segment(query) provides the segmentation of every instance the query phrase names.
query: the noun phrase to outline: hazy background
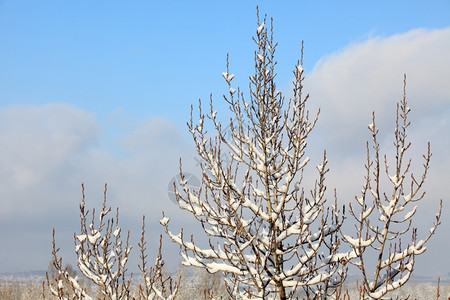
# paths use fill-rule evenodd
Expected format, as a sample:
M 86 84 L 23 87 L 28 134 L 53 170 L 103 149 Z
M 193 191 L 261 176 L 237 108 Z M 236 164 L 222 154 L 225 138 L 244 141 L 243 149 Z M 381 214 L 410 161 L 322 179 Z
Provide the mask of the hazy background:
M 226 55 L 230 52 L 230 71 L 236 75 L 233 84 L 248 92 L 248 76 L 252 73 L 254 46 L 251 39 L 256 29 L 256 5 L 260 6 L 260 12 L 274 18 L 274 35 L 278 43 L 278 86 L 286 95 L 290 94 L 293 67 L 300 57 L 301 41 L 305 40 L 304 65 L 307 77 L 304 88 L 311 94 L 310 110 L 322 109 L 320 120 L 309 142 L 310 169 L 320 162 L 323 149 L 327 149 L 330 171 L 327 181 L 330 193 L 336 186 L 341 203 L 348 203 L 361 188 L 366 140 L 370 137 L 367 126 L 375 109 L 383 151 L 391 151 L 396 102 L 402 97 L 403 74 L 407 73 L 407 96 L 412 108 L 410 138 L 414 141 L 409 155 L 415 160 L 415 170 L 420 170 L 427 141 L 431 141 L 433 156 L 426 188 L 427 194 L 416 219 L 420 238 L 431 226 L 440 198 L 444 200 L 443 222 L 429 245 L 427 253 L 417 259 L 416 272 L 430 277 L 450 273 L 450 260 L 447 254 L 450 247 L 448 204 L 450 127 L 450 1 L 381 1 L 373 2 L 347 1 L 301 4 L 297 1 L 135 1 L 131 2 L 101 1 L 0 1 L 0 273 L 46 269 L 50 260 L 52 227 L 56 228 L 57 243 L 65 260 L 74 264 L 73 233 L 79 229 L 78 204 L 81 198 L 81 182 L 86 184 L 87 206 L 93 207 L 101 204 L 104 182 L 109 184 L 109 205 L 120 207 L 123 229 L 131 229 L 133 243 L 139 236 L 142 214 L 146 214 L 150 247 L 156 247 L 157 236 L 163 231 L 158 222 L 163 210 L 171 219 L 174 232 L 182 225 L 187 232 L 196 232 L 197 226 L 190 216 L 180 211 L 168 198 L 166 185 L 177 172 L 180 156 L 187 172 L 198 174 L 193 145 L 185 125 L 189 118 L 191 104 L 197 105 L 199 97 L 207 102 L 211 92 L 220 116 L 225 119 L 229 115 L 221 96 L 228 88 L 221 75 L 225 68 Z M 179 263 L 178 248 L 165 238 L 165 258 L 172 269 Z

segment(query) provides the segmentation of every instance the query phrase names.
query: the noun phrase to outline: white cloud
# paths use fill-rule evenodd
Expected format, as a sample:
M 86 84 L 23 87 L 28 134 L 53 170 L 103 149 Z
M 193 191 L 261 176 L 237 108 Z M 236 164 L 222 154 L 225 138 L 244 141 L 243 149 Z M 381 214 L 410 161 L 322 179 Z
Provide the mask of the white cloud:
M 55 103 L 41 106 L 13 106 L 0 108 L 0 192 L 2 207 L 0 211 L 0 239 L 9 242 L 2 245 L 2 254 L 0 260 L 2 271 L 40 269 L 46 268 L 50 257 L 52 226 L 57 229 L 58 243 L 73 259 L 73 247 L 72 234 L 79 228 L 78 211 L 78 204 L 81 198 L 81 182 L 85 183 L 87 204 L 88 208 L 99 207 L 103 197 L 103 184 L 107 181 L 109 205 L 113 207 L 120 207 L 122 223 L 137 225 L 132 231 L 135 235 L 139 235 L 140 221 L 143 214 L 147 216 L 149 232 L 162 231 L 158 223 L 162 210 L 178 212 L 176 206 L 168 199 L 167 190 L 168 181 L 178 172 L 179 157 L 184 156 L 189 161 L 193 155 L 179 129 L 164 118 L 154 118 L 144 122 L 115 140 L 119 151 L 112 150 L 104 145 L 104 131 L 93 115 L 67 104 Z
M 89 151 L 90 147 L 95 146 L 98 142 L 100 131 L 96 125 L 93 116 L 82 111 L 65 104 L 50 104 L 39 107 L 29 106 L 13 106 L 0 109 L 0 167 L 1 173 L 0 192 L 3 206 L 0 213 L 0 217 L 6 217 L 14 215 L 19 211 L 26 216 L 28 214 L 39 214 L 48 209 L 51 202 L 51 195 L 62 195 L 54 192 L 55 188 L 63 191 L 71 177 L 71 172 L 76 172 L 78 160 Z M 42 194 L 43 198 L 35 197 Z
M 309 143 L 315 151 L 322 148 L 327 149 L 331 171 L 328 182 L 330 187 L 337 187 L 340 200 L 346 203 L 352 200 L 354 195 L 358 193 L 363 183 L 365 151 L 365 141 L 371 138 L 367 126 L 371 121 L 372 110 L 376 113 L 377 126 L 380 130 L 380 141 L 383 153 L 392 153 L 396 103 L 403 97 L 403 74 L 407 73 L 407 100 L 412 110 L 409 116 L 412 123 L 408 135 L 413 144 L 408 154 L 413 160 L 413 170 L 420 171 L 423 163 L 422 156 L 426 151 L 426 143 L 430 140 L 433 154 L 431 168 L 425 188 L 427 195 L 421 206 L 423 213 L 420 218 L 416 218 L 419 233 L 425 233 L 431 225 L 438 207 L 438 199 L 446 197 L 446 185 L 450 180 L 450 162 L 448 150 L 450 146 L 449 118 L 450 112 L 450 86 L 448 82 L 450 75 L 450 28 L 438 30 L 428 30 L 420 29 L 385 38 L 377 37 L 358 44 L 353 44 L 321 59 L 307 77 L 305 86 L 311 96 L 312 107 L 321 107 L 322 111 L 316 131 Z M 434 256 L 425 255 L 418 259 L 418 272 L 447 274 L 450 264 L 437 263 Z M 449 239 L 443 238 L 450 229 L 450 223 L 444 209 L 444 220 L 430 246 L 436 249 L 450 249 Z
M 351 126 L 353 124 L 369 123 L 372 110 L 375 110 L 380 124 L 392 119 L 394 113 L 393 108 L 402 95 L 403 74 L 407 73 L 407 94 L 409 103 L 413 109 L 415 118 L 420 119 L 426 114 L 441 112 L 443 108 L 448 110 L 449 106 L 450 85 L 447 84 L 450 77 L 450 58 L 448 54 L 450 50 L 450 28 L 440 30 L 426 30 L 420 29 L 386 38 L 374 38 L 362 43 L 351 45 L 335 53 L 322 58 L 307 77 L 306 86 L 314 100 L 322 107 L 323 113 L 321 121 L 327 128 L 329 124 L 345 127 L 346 131 L 340 133 L 339 138 L 343 136 L 353 138 L 354 134 L 361 130 L 360 126 Z

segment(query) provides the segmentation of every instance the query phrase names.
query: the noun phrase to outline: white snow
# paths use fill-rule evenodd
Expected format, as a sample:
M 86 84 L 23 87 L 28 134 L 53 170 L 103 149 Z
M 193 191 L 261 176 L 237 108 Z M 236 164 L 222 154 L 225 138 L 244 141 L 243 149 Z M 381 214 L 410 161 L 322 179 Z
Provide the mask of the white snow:
M 323 173 L 324 171 L 324 164 L 320 164 L 316 166 L 316 167 L 320 173 Z M 328 160 L 325 160 L 325 164 L 327 161 Z
M 239 269 L 239 268 L 225 264 L 226 263 L 220 263 L 212 262 L 214 263 L 210 263 L 206 264 L 208 272 L 215 273 L 220 271 L 234 274 L 242 275 L 242 273 Z
M 415 214 L 417 209 L 417 204 L 411 211 L 406 214 L 404 220 L 408 220 L 410 218 Z
M 121 229 L 120 227 L 117 227 L 113 234 L 114 237 L 116 238 L 120 235 Z
M 284 185 L 280 187 L 279 186 L 278 191 L 282 193 L 286 193 L 288 189 L 286 185 Z
M 229 84 L 231 81 L 235 76 L 234 74 L 228 74 L 227 72 L 223 72 L 222 75 Z
M 94 245 L 101 236 L 100 232 L 97 231 L 94 235 L 90 235 L 88 236 L 88 240 L 90 244 Z
M 358 221 L 361 221 L 367 218 L 372 212 L 375 207 L 376 206 L 372 206 L 365 211 L 363 213 L 360 220 Z
M 225 79 L 226 81 L 228 78 L 228 73 L 227 72 L 223 72 L 222 75 Z
M 82 235 L 77 236 L 77 239 L 80 240 L 78 241 L 82 243 L 85 239 L 86 241 L 87 235 L 86 234 L 82 234 Z
M 127 256 L 126 258 L 125 256 L 120 262 L 121 267 L 124 268 L 128 260 Z
M 407 203 L 411 200 L 412 196 L 411 193 L 405 196 L 404 197 L 405 202 Z
M 257 33 L 258 35 L 261 34 L 262 30 L 263 31 L 265 25 L 264 21 L 257 29 Z
M 374 242 L 375 238 L 376 237 L 370 238 L 367 240 L 365 240 L 357 238 L 352 238 L 351 236 L 345 235 L 344 236 L 345 239 L 352 247 L 357 248 L 362 247 L 366 247 L 370 245 Z
M 391 181 L 392 182 L 396 185 L 397 185 L 398 181 L 399 180 L 397 175 L 392 175 L 394 176 L 389 176 L 389 178 Z
M 166 217 L 164 217 L 160 220 L 160 224 L 163 226 L 165 226 L 169 223 L 170 219 Z

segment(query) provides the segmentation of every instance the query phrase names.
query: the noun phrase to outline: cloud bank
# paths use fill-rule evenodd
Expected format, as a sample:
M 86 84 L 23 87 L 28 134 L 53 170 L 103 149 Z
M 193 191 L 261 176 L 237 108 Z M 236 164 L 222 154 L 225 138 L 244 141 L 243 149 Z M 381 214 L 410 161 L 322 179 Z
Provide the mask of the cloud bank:
M 85 182 L 87 203 L 88 207 L 99 207 L 103 198 L 103 185 L 108 182 L 108 202 L 111 207 L 120 207 L 122 223 L 127 228 L 134 227 L 138 229 L 143 213 L 148 217 L 149 226 L 156 226 L 163 210 L 177 214 L 177 208 L 167 197 L 167 184 L 178 171 L 179 156 L 192 157 L 189 145 L 181 131 L 164 118 L 153 118 L 143 122 L 125 134 L 121 134 L 113 141 L 114 147 L 105 146 L 105 130 L 94 115 L 68 104 L 54 103 L 41 106 L 13 106 L 0 108 L 0 191 L 2 207 L 0 211 L 0 237 L 3 241 L 0 259 L 1 272 L 46 269 L 50 257 L 52 228 L 56 227 L 57 241 L 66 257 L 73 257 L 73 232 L 79 229 L 78 206 L 81 196 L 81 183 Z M 132 230 L 136 236 L 140 230 Z M 159 225 L 154 231 L 160 231 Z
M 365 148 L 365 142 L 371 138 L 367 126 L 371 121 L 373 110 L 376 115 L 376 123 L 381 132 L 379 138 L 382 153 L 392 154 L 396 108 L 396 103 L 403 97 L 403 73 L 407 75 L 406 97 L 412 110 L 409 116 L 411 123 L 408 134 L 412 145 L 408 156 L 413 159 L 413 171 L 419 175 L 422 170 L 422 154 L 426 154 L 427 142 L 431 142 L 432 157 L 431 168 L 425 188 L 427 195 L 420 206 L 422 210 L 416 224 L 420 232 L 426 233 L 434 220 L 434 215 L 437 211 L 439 199 L 444 198 L 443 222 L 437 234 L 429 245 L 428 253 L 418 259 L 416 266 L 417 273 L 446 274 L 450 268 L 450 262 L 444 259 L 444 249 L 450 249 L 450 242 L 446 237 L 450 227 L 445 205 L 447 201 L 445 187 L 450 180 L 450 159 L 449 155 L 450 143 L 450 86 L 448 82 L 450 76 L 450 28 L 438 30 L 417 29 L 409 32 L 388 37 L 376 37 L 361 43 L 353 44 L 321 59 L 307 76 L 305 86 L 311 96 L 314 108 L 321 107 L 321 113 L 317 129 L 310 144 L 315 152 L 323 148 L 327 149 L 331 171 L 328 183 L 330 187 L 337 187 L 340 200 L 344 203 L 351 201 L 359 192 L 363 183 Z
M 105 142 L 105 129 L 94 114 L 67 104 L 54 103 L 42 106 L 18 106 L 0 107 L 0 194 L 2 206 L 0 213 L 0 238 L 3 242 L 0 258 L 1 272 L 40 269 L 45 269 L 51 256 L 51 227 L 56 227 L 63 257 L 73 256 L 72 234 L 79 226 L 77 207 L 81 196 L 80 183 L 85 182 L 89 207 L 100 205 L 103 183 L 108 182 L 110 206 L 120 207 L 123 220 L 130 225 L 137 236 L 141 215 L 146 214 L 151 226 L 156 226 L 162 210 L 188 227 L 192 224 L 167 198 L 167 183 L 178 171 L 179 158 L 183 157 L 186 171 L 195 173 L 194 149 L 187 136 L 168 119 L 150 118 L 112 139 L 113 148 Z M 394 36 L 373 38 L 361 43 L 353 44 L 321 59 L 307 76 L 305 87 L 311 95 L 312 110 L 321 106 L 320 121 L 309 142 L 309 156 L 314 160 L 320 161 L 322 149 L 327 149 L 331 170 L 328 182 L 329 186 L 338 188 L 339 198 L 346 204 L 361 188 L 366 140 L 370 138 L 366 127 L 371 121 L 371 113 L 375 110 L 384 153 L 391 151 L 396 102 L 402 98 L 403 73 L 407 73 L 407 98 L 412 109 L 410 137 L 414 144 L 410 154 L 416 165 L 421 166 L 421 155 L 426 149 L 427 140 L 432 142 L 432 168 L 425 188 L 428 192 L 423 208 L 423 219 L 418 227 L 431 225 L 438 201 L 447 194 L 444 188 L 449 181 L 450 118 L 450 28 L 438 30 L 420 29 Z M 418 270 L 431 274 L 447 274 L 450 264 L 448 260 L 438 262 L 433 258 L 444 257 L 443 249 L 450 249 L 450 243 L 446 237 L 450 224 L 444 207 L 443 223 L 431 244 L 427 255 L 419 258 Z M 177 253 L 178 249 L 171 249 L 169 256 Z M 167 242 L 166 248 L 174 246 Z

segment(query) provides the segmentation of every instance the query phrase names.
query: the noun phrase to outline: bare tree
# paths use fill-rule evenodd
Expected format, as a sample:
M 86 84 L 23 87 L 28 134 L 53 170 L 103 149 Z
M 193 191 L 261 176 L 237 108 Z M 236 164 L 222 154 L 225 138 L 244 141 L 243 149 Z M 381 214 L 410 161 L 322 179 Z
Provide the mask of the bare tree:
M 228 293 L 224 284 L 224 280 L 219 272 L 212 274 L 208 273 L 205 269 L 186 266 L 180 264 L 177 271 L 177 276 L 181 277 L 179 292 L 176 298 L 182 300 L 187 299 L 212 300 L 229 299 Z
M 371 124 L 368 127 L 372 135 L 373 153 L 371 154 L 368 141 L 367 148 L 366 175 L 360 198 L 356 196 L 356 207 L 350 204 L 350 213 L 356 220 L 356 238 L 344 234 L 343 238 L 353 249 L 353 256 L 358 256 L 352 263 L 359 268 L 362 274 L 362 282 L 361 293 L 364 299 L 369 297 L 378 299 L 387 293 L 404 285 L 410 277 L 413 271 L 416 256 L 422 254 L 426 251 L 425 245 L 439 226 L 442 208 L 442 199 L 434 224 L 423 240 L 417 240 L 417 228 L 412 228 L 412 219 L 417 210 L 417 205 L 411 206 L 424 198 L 425 194 L 422 190 L 430 164 L 431 154 L 429 142 L 426 154 L 424 156 L 423 171 L 420 178 L 411 173 L 411 159 L 407 160 L 405 154 L 412 144 L 407 139 L 407 130 L 409 126 L 408 115 L 410 111 L 406 99 L 406 74 L 404 80 L 403 98 L 397 105 L 397 114 L 394 133 L 395 163 L 393 168 L 389 167 L 387 155 L 384 155 L 384 164 L 380 160 L 380 147 L 377 138 L 379 132 L 375 125 L 375 113 Z M 402 237 L 412 229 L 412 237 L 410 243 L 402 247 Z M 387 180 L 383 181 L 383 172 Z M 384 182 L 391 188 L 385 188 Z M 373 257 L 376 257 L 375 264 L 373 264 Z
M 127 274 L 127 264 L 132 247 L 129 244 L 129 231 L 125 241 L 121 239 L 121 228 L 119 224 L 119 208 L 115 218 L 107 218 L 112 209 L 107 206 L 106 196 L 107 188 L 105 184 L 104 197 L 100 214 L 96 216 L 94 208 L 91 212 L 93 217 L 89 218 L 89 210 L 86 210 L 85 201 L 84 185 L 82 185 L 82 200 L 80 206 L 80 235 L 74 235 L 75 249 L 78 267 L 81 273 L 98 288 L 99 297 L 92 296 L 92 292 L 83 285 L 78 277 L 72 275 L 67 267 L 63 268 L 62 258 L 58 256 L 59 250 L 56 246 L 55 237 L 55 230 L 53 230 L 53 263 L 56 273 L 52 279 L 47 273 L 47 285 L 52 295 L 60 299 L 109 299 L 122 300 L 134 299 L 131 289 L 132 276 Z M 143 282 L 139 287 L 138 299 L 156 299 L 167 300 L 174 299 L 177 293 L 178 283 L 172 284 L 170 277 L 164 277 L 161 272 L 163 265 L 161 254 L 161 239 L 160 242 L 159 253 L 154 267 L 147 269 L 146 243 L 144 237 L 145 233 L 144 218 L 143 219 L 141 240 L 138 245 L 141 251 L 141 262 L 139 268 L 143 276 Z M 99 221 L 97 226 L 95 221 L 96 217 Z
M 328 171 L 326 153 L 317 168 L 318 177 L 309 193 L 303 187 L 303 171 L 310 160 L 305 153 L 307 137 L 315 126 L 318 116 L 311 117 L 306 107 L 308 96 L 302 94 L 304 77 L 301 59 L 294 68 L 293 96 L 287 101 L 276 88 L 275 57 L 276 44 L 273 40 L 272 21 L 269 30 L 266 25 L 266 17 L 261 23 L 258 17 L 255 41 L 257 49 L 254 56 L 255 72 L 250 78 L 250 93 L 249 100 L 231 84 L 235 74 L 230 74 L 227 57 L 227 70 L 222 74 L 229 87 L 229 94 L 223 96 L 233 115 L 228 124 L 222 126 L 211 100 L 209 113 L 205 116 L 199 101 L 199 124 L 194 124 L 192 109 L 188 127 L 192 135 L 201 161 L 202 183 L 198 190 L 189 188 L 180 163 L 181 188 L 174 187 L 179 207 L 191 213 L 201 224 L 205 233 L 209 238 L 209 245 L 204 248 L 197 245 L 193 238 L 186 240 L 183 231 L 176 235 L 169 230 L 169 218 L 163 215 L 161 223 L 172 240 L 179 245 L 184 264 L 206 269 L 210 273 L 223 272 L 226 278 L 227 288 L 234 299 L 287 299 L 293 297 L 299 288 L 305 288 L 309 298 L 326 297 L 345 276 L 344 269 L 339 268 L 340 262 L 347 259 L 348 253 L 338 255 L 336 237 L 343 218 L 339 216 L 337 205 L 326 207 L 325 187 L 325 176 Z M 205 125 L 205 117 L 211 120 L 216 136 L 208 137 Z M 222 160 L 224 152 L 232 159 L 228 164 Z M 228 133 L 222 128 L 229 128 Z

